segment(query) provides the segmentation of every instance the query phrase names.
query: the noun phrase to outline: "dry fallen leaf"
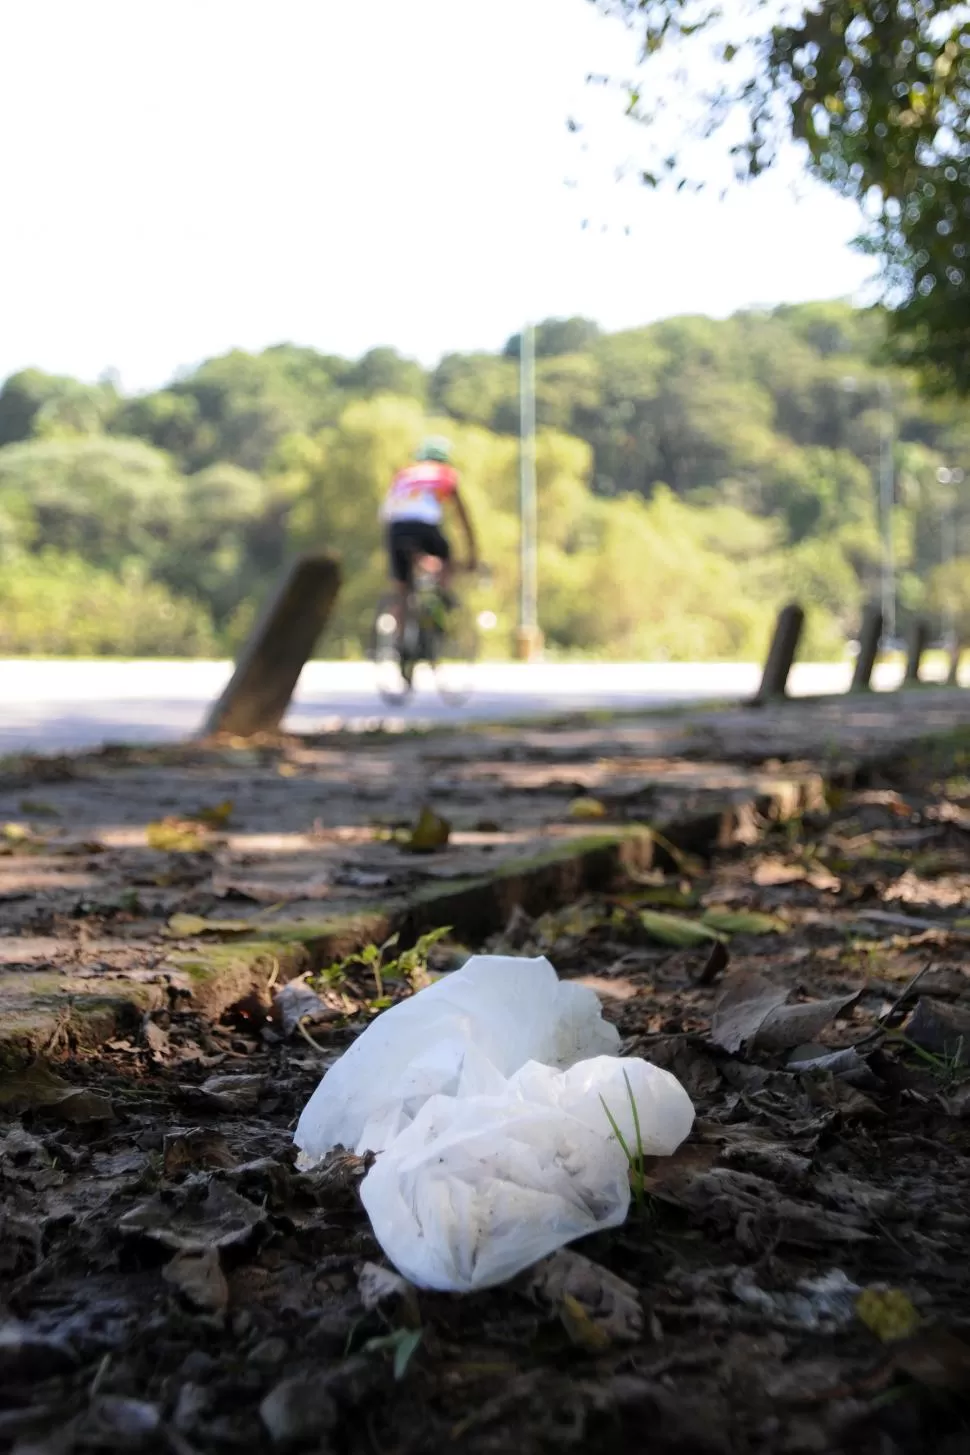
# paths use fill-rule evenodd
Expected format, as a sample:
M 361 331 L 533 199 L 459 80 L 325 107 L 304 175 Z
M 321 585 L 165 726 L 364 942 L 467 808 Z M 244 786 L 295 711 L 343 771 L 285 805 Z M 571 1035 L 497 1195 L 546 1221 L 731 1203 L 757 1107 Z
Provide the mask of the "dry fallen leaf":
M 639 917 L 641 925 L 651 939 L 663 945 L 673 948 L 691 948 L 704 943 L 721 940 L 716 930 L 703 923 L 672 914 L 651 910 L 641 910 Z
M 448 821 L 439 816 L 430 807 L 426 806 L 421 809 L 418 820 L 409 836 L 401 842 L 401 847 L 409 852 L 422 853 L 430 853 L 447 845 L 450 837 L 451 827 Z
M 808 865 L 797 863 L 788 863 L 782 860 L 769 858 L 763 860 L 755 866 L 752 876 L 752 882 L 759 887 L 773 887 L 800 882 L 805 882 L 815 889 L 837 891 L 841 886 L 841 880 L 828 868 L 819 862 Z
M 84 1087 L 74 1087 L 52 1102 L 46 1104 L 47 1113 L 69 1123 L 83 1125 L 93 1122 L 112 1121 L 114 1117 L 113 1105 L 109 1098 L 100 1093 Z
M 293 900 L 324 898 L 331 892 L 331 880 L 319 874 L 309 879 L 289 879 L 284 881 L 279 879 L 259 880 L 230 876 L 213 875 L 212 888 L 214 893 L 228 900 L 241 900 L 272 906 L 282 905 Z
M 635 898 L 637 903 L 642 906 L 680 910 L 693 908 L 697 902 L 696 892 L 682 889 L 678 887 L 661 883 L 657 885 L 650 885 L 638 890 Z
M 10 822 L 0 826 L 0 855 L 9 856 L 34 855 L 43 853 L 49 846 L 49 839 L 34 832 L 28 825 Z
M 181 1249 L 163 1270 L 163 1278 L 176 1288 L 195 1308 L 210 1314 L 221 1313 L 226 1309 L 229 1299 L 229 1288 L 222 1270 L 218 1251 L 214 1246 L 198 1249 Z
M 393 1324 L 415 1329 L 420 1327 L 420 1311 L 415 1287 L 394 1271 L 383 1266 L 368 1262 L 363 1265 L 358 1275 L 358 1291 L 364 1310 L 371 1312 L 381 1308 Z
M 728 975 L 714 1011 L 711 1028 L 711 1038 L 716 1045 L 731 1053 L 737 1053 L 744 1043 L 753 1038 L 769 1014 L 784 1004 L 789 994 L 785 988 L 771 985 L 759 975 L 741 970 L 737 970 Z
M 210 1076 L 200 1087 L 192 1087 L 191 1092 L 203 1102 L 224 1111 L 236 1112 L 252 1110 L 256 1107 L 268 1084 L 266 1076 L 256 1074 L 231 1074 Z
M 211 1128 L 199 1127 L 188 1127 L 174 1130 L 163 1138 L 163 1170 L 166 1178 L 173 1178 L 189 1170 L 222 1168 L 227 1169 L 234 1166 L 236 1161 L 225 1138 Z
M 341 1013 L 326 1005 L 322 999 L 299 977 L 285 985 L 274 998 L 273 1005 L 274 1013 L 278 1015 L 285 1035 L 291 1035 L 302 1021 L 316 1022 L 339 1019 Z
M 228 799 L 215 805 L 201 808 L 192 816 L 195 820 L 211 828 L 221 828 L 227 824 L 232 814 L 234 807 L 234 800 Z
M 893 1352 L 892 1367 L 927 1387 L 957 1392 L 965 1397 L 970 1386 L 970 1345 L 942 1328 L 917 1333 Z
M 179 1196 L 157 1193 L 141 1204 L 130 1209 L 119 1219 L 118 1228 L 123 1235 L 142 1238 L 178 1252 L 198 1252 L 246 1245 L 266 1219 L 265 1209 L 252 1203 L 218 1181 L 211 1181 L 201 1201 L 194 1190 L 178 1189 Z
M 414 1288 L 394 1270 L 366 1261 L 358 1273 L 358 1290 L 364 1309 L 370 1312 L 386 1302 L 406 1296 Z
M 790 928 L 785 921 L 774 915 L 752 911 L 734 911 L 717 905 L 704 911 L 703 922 L 715 930 L 727 934 L 747 934 L 759 936 L 770 934 L 784 933 Z
M 728 977 L 712 1018 L 711 1039 L 725 1050 L 736 1054 L 745 1044 L 749 1050 L 780 1051 L 811 1042 L 824 1027 L 857 998 L 857 991 L 843 997 L 821 1001 L 787 1004 L 788 992 L 785 988 L 772 985 L 757 973 L 738 971 Z
M 862 1289 L 855 1301 L 856 1313 L 860 1320 L 883 1342 L 890 1342 L 911 1336 L 923 1322 L 908 1296 L 899 1289 L 880 1289 L 873 1287 Z
M 162 932 L 167 938 L 186 938 L 209 934 L 233 935 L 254 933 L 258 928 L 251 921 L 226 919 L 209 919 L 189 914 L 178 913 L 171 916 L 166 927 Z
M 607 814 L 607 810 L 604 804 L 596 798 L 587 796 L 582 796 L 575 799 L 569 804 L 568 813 L 570 818 L 578 820 L 593 820 L 605 818 Z
M 111 1101 L 103 1094 L 82 1086 L 76 1086 L 53 1073 L 43 1062 L 36 1062 L 24 1068 L 7 1072 L 0 1077 L 0 1107 L 11 1110 L 43 1110 L 49 1115 L 72 1124 L 81 1125 L 93 1122 L 114 1120 L 114 1110 Z
M 59 817 L 61 813 L 55 806 L 43 800 L 26 798 L 20 802 L 19 807 L 21 812 L 30 816 Z
M 787 863 L 781 860 L 768 858 L 763 860 L 755 866 L 752 876 L 752 882 L 759 887 L 772 887 L 802 881 L 808 876 L 804 865 Z
M 610 1346 L 610 1337 L 604 1328 L 593 1320 L 581 1303 L 572 1295 L 567 1293 L 563 1295 L 559 1312 L 562 1323 L 572 1343 L 590 1353 L 601 1353 Z
M 818 1001 L 788 1004 L 770 1011 L 755 1034 L 751 1048 L 769 1052 L 789 1049 L 814 1040 L 821 1030 L 857 1000 L 859 992 L 851 992 L 845 996 Z
M 71 1088 L 70 1083 L 53 1073 L 44 1062 L 34 1062 L 25 1067 L 4 1072 L 0 1079 L 0 1107 L 13 1110 L 47 1104 L 57 1099 Z
M 637 1342 L 642 1336 L 644 1321 L 639 1295 L 636 1289 L 622 1278 L 571 1249 L 563 1249 L 542 1262 L 529 1274 L 528 1291 L 533 1298 L 557 1312 L 573 1342 L 591 1352 L 599 1352 L 613 1344 Z
M 334 875 L 333 882 L 338 885 L 360 889 L 372 889 L 388 886 L 392 881 L 390 875 L 385 872 L 358 868 L 352 865 L 337 871 Z
M 162 820 L 149 823 L 146 828 L 146 839 L 149 847 L 163 852 L 200 852 L 205 846 L 205 840 L 199 824 L 197 822 L 170 817 Z
M 796 1048 L 786 1064 L 786 1069 L 800 1073 L 819 1072 L 839 1078 L 852 1085 L 875 1090 L 882 1089 L 882 1083 L 855 1047 L 847 1047 L 833 1051 L 814 1051 Z

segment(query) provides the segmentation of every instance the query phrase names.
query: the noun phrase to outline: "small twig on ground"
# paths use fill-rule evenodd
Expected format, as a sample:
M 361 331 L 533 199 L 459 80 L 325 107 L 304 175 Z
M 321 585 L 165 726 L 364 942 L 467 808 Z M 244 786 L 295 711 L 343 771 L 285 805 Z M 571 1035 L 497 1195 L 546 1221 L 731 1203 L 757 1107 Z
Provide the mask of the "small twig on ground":
M 314 1050 L 321 1056 L 326 1057 L 328 1053 L 309 1033 L 304 1026 L 302 1019 L 296 1023 L 298 1031 Z
M 93 1400 L 98 1393 L 103 1383 L 112 1362 L 112 1357 L 110 1353 L 106 1353 L 103 1357 L 100 1362 L 92 1380 L 89 1391 L 89 1398 Z
M 857 1042 L 853 1043 L 853 1048 L 856 1049 L 885 1034 L 903 1019 L 900 1013 L 913 994 L 920 981 L 932 966 L 932 960 L 928 960 L 910 979 L 888 1008 L 879 1018 L 875 1027 Z
M 730 956 L 723 942 L 718 940 L 713 946 L 707 961 L 694 982 L 701 987 L 713 983 L 729 964 Z

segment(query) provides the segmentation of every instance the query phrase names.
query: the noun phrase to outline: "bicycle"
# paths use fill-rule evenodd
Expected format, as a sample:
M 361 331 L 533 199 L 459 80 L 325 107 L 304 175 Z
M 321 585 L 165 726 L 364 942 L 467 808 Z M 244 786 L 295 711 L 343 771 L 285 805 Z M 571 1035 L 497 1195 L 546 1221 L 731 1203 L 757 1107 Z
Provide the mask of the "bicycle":
M 415 555 L 411 575 L 412 584 L 405 597 L 403 619 L 399 630 L 395 612 L 397 598 L 387 593 L 379 602 L 373 637 L 378 690 L 385 703 L 399 706 L 414 690 L 415 670 L 423 662 L 431 668 L 440 697 L 449 705 L 461 705 L 472 693 L 472 666 L 477 659 L 480 644 L 478 619 L 461 599 L 445 602 L 440 583 L 442 563 L 437 557 Z

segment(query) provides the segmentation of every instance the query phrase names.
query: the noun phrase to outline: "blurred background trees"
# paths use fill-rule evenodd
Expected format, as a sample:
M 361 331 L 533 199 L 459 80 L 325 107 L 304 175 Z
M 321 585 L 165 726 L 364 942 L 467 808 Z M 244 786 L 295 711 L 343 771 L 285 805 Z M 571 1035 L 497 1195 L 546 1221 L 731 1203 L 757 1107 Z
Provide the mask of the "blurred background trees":
M 838 652 L 879 578 L 877 482 L 880 442 L 891 423 L 896 481 L 894 531 L 900 576 L 900 614 L 924 611 L 970 624 L 966 518 L 959 490 L 942 479 L 969 458 L 970 429 L 959 406 L 922 397 L 911 374 L 884 363 L 885 314 L 829 302 L 744 313 L 724 321 L 686 317 L 612 335 L 583 319 L 548 319 L 536 329 L 541 620 L 551 653 L 633 658 L 750 658 L 762 652 L 776 606 L 795 594 L 809 606 L 809 650 L 823 656 Z M 0 652 L 208 655 L 233 651 L 286 557 L 298 549 L 331 548 L 345 560 L 345 587 L 325 651 L 352 656 L 364 650 L 385 567 L 377 510 L 388 482 L 426 431 L 449 434 L 494 581 L 480 596 L 499 615 L 491 650 L 507 653 L 514 633 L 518 566 L 518 338 L 500 352 L 445 356 L 432 371 L 381 347 L 353 362 L 290 345 L 214 358 L 155 393 L 126 399 L 110 381 L 91 385 L 26 369 L 0 387 Z

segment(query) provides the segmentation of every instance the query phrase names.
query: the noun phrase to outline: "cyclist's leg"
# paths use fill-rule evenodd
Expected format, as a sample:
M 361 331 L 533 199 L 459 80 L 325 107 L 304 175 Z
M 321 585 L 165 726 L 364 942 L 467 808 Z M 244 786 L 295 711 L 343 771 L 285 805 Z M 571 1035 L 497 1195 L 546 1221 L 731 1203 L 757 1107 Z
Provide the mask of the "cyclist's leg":
M 415 551 L 414 530 L 412 523 L 407 521 L 396 521 L 391 523 L 387 535 L 389 570 L 393 591 L 393 607 L 398 633 L 400 633 L 405 617 L 407 599 L 413 580 L 413 564 Z
M 453 572 L 453 561 L 450 543 L 439 526 L 429 525 L 423 547 L 428 555 L 432 555 L 441 561 L 441 570 L 439 587 L 442 598 L 448 606 L 452 606 L 456 603 L 452 588 Z

